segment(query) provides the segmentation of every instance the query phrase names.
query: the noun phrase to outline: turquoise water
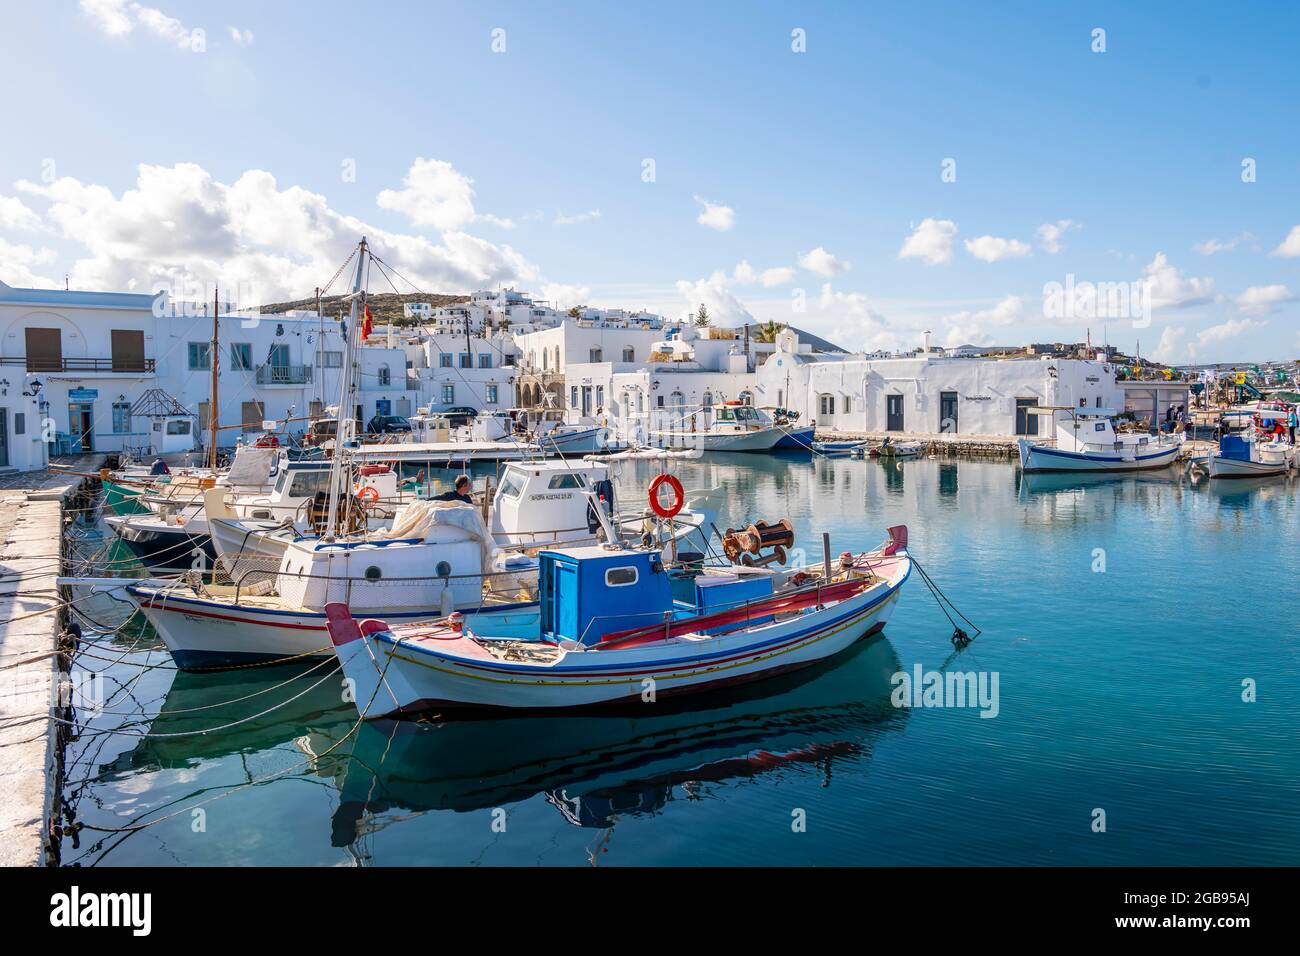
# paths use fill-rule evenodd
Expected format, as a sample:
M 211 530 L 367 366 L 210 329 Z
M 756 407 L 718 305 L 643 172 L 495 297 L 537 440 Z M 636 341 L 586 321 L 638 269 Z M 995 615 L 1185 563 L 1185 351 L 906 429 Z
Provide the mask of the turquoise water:
M 950 642 L 952 628 L 915 575 L 883 635 L 818 668 L 731 693 L 656 705 L 655 712 L 362 725 L 326 665 L 308 673 L 280 668 L 200 676 L 137 667 L 168 662 L 148 633 L 117 637 L 82 664 L 103 669 L 115 698 L 69 751 L 68 798 L 78 821 L 108 828 L 162 821 L 130 834 L 83 830 L 62 842 L 64 864 L 536 865 L 725 864 L 1295 864 L 1300 858 L 1300 624 L 1296 612 L 1296 483 L 1189 485 L 1175 475 L 1105 479 L 1019 476 L 1008 464 L 818 460 L 731 456 L 673 465 L 687 487 L 722 486 L 730 503 L 718 526 L 789 516 L 815 560 L 826 530 L 836 551 L 874 546 L 890 524 L 908 524 L 915 556 L 983 633 L 959 655 Z M 979 708 L 898 708 L 891 702 L 891 676 L 924 669 L 998 674 L 997 716 L 981 717 Z M 637 498 L 655 471 L 647 463 L 625 463 L 621 484 L 625 498 Z M 1254 681 L 1255 701 L 1243 701 L 1243 681 Z M 1105 812 L 1105 832 L 1093 832 L 1097 809 Z

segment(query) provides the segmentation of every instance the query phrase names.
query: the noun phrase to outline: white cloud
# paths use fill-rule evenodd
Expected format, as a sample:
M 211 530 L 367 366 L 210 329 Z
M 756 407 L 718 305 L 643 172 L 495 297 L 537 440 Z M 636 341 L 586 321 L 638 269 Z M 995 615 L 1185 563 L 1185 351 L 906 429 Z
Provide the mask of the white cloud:
M 964 241 L 964 245 L 968 252 L 976 258 L 989 263 L 993 263 L 1004 259 L 1028 257 L 1032 252 L 1031 247 L 1026 243 L 1013 239 L 1007 239 L 987 235 Z
M 1187 356 L 1186 343 L 1186 330 L 1182 327 L 1166 326 L 1162 331 L 1161 338 L 1151 356 L 1155 361 L 1173 364 L 1184 360 Z
M 190 48 L 195 31 L 184 25 L 180 20 L 165 13 L 160 9 L 125 0 L 80 0 L 80 8 L 96 28 L 110 36 L 123 36 L 133 32 L 138 25 L 147 31 L 182 48 Z M 250 43 L 252 36 L 250 32 L 248 36 Z
M 568 284 L 550 283 L 542 286 L 542 298 L 550 302 L 553 308 L 560 310 L 565 310 L 587 304 L 592 296 L 590 287 Z
M 1063 219 L 1050 223 L 1046 223 L 1038 227 L 1036 235 L 1042 248 L 1049 254 L 1057 254 L 1064 248 L 1061 240 L 1065 233 L 1072 229 L 1076 230 L 1083 228 L 1069 219 Z
M 979 311 L 964 311 L 944 317 L 943 321 L 947 328 L 945 343 L 949 348 L 968 344 L 979 345 L 1004 344 L 994 342 L 993 329 L 1002 329 L 1020 320 L 1024 314 L 1024 302 L 1021 297 L 1012 295 L 1004 298 L 991 308 Z
M 729 231 L 734 227 L 735 215 L 734 210 L 730 207 L 708 200 L 696 195 L 693 199 L 705 207 L 696 220 L 699 224 L 718 231 Z
M 887 319 L 872 306 L 864 294 L 833 291 L 831 283 L 823 283 L 818 304 L 821 316 L 814 316 L 814 323 L 825 330 L 825 338 L 844 347 L 868 352 L 880 349 L 897 350 L 906 344 L 904 337 L 891 327 Z
M 117 36 L 129 33 L 134 29 L 134 24 L 128 14 L 126 0 L 81 0 L 80 5 L 81 9 L 101 31 L 111 36 Z
M 477 213 L 474 206 L 473 180 L 456 170 L 448 161 L 420 158 L 416 159 L 404 177 L 402 190 L 383 189 L 375 199 L 380 208 L 401 212 L 414 226 L 428 226 L 441 231 L 455 229 L 474 222 L 486 222 L 507 228 L 513 228 L 513 222 L 490 215 Z
M 675 285 L 677 290 L 687 303 L 687 308 L 683 309 L 680 315 L 693 311 L 702 303 L 707 307 L 713 324 L 717 326 L 737 326 L 754 320 L 751 312 L 730 290 L 731 279 L 724 272 L 718 271 L 708 277 L 697 280 L 678 280 Z
M 1249 315 L 1262 315 L 1276 311 L 1284 303 L 1296 301 L 1296 297 L 1284 284 L 1249 287 L 1235 299 L 1239 312 Z
M 919 258 L 932 265 L 950 263 L 952 256 L 952 243 L 958 229 L 954 221 L 926 218 L 905 241 L 898 254 L 898 259 Z
M 1202 255 L 1209 256 L 1222 252 L 1231 251 L 1244 242 L 1250 241 L 1254 238 L 1250 232 L 1244 232 L 1226 241 L 1214 239 L 1209 239 L 1194 245 L 1192 250 Z
M 763 271 L 758 279 L 764 287 L 769 288 L 790 283 L 795 275 L 795 269 L 788 267 L 773 267 Z
M 228 31 L 234 43 L 241 47 L 250 47 L 254 41 L 254 33 L 250 30 L 242 30 L 234 26 L 229 26 Z
M 0 195 L 0 229 L 27 231 L 36 231 L 42 228 L 41 218 L 18 198 Z
M 554 220 L 554 224 L 563 226 L 577 224 L 584 222 L 598 219 L 602 216 L 599 209 L 594 209 L 587 212 L 573 215 L 565 215 L 558 210 Z
M 66 177 L 47 185 L 20 181 L 18 191 L 49 203 L 43 217 L 68 240 L 84 246 L 86 253 L 71 269 L 74 286 L 95 289 L 149 291 L 164 287 L 208 286 L 217 278 L 225 288 L 242 287 L 245 303 L 250 295 L 264 302 L 301 297 L 331 276 L 362 234 L 369 237 L 377 255 L 424 291 L 466 291 L 504 283 L 517 284 L 540 280 L 539 269 L 509 245 L 500 245 L 448 228 L 436 243 L 425 236 L 390 232 L 330 207 L 325 197 L 296 186 L 281 189 L 270 172 L 250 169 L 231 184 L 222 183 L 197 164 L 187 163 L 169 167 L 140 164 L 135 187 L 116 195 L 108 188 Z
M 1203 330 L 1197 334 L 1196 341 L 1188 347 L 1188 355 L 1194 359 L 1202 357 L 1208 347 L 1217 346 L 1237 339 L 1247 332 L 1265 327 L 1268 323 L 1260 321 L 1243 319 L 1234 319 Z
M 0 236 L 0 280 L 14 287 L 47 288 L 61 288 L 63 284 L 43 274 L 34 271 L 34 267 L 44 267 L 54 263 L 55 255 L 53 250 L 46 248 L 37 249 L 29 245 L 10 243 Z
M 798 265 L 804 269 L 826 277 L 830 277 L 842 274 L 851 268 L 850 264 L 839 259 L 823 247 L 819 246 L 809 252 L 798 255 Z
M 1143 280 L 1148 283 L 1151 308 L 1172 307 L 1179 308 L 1211 301 L 1214 279 L 1206 277 L 1186 277 L 1177 268 L 1169 264 L 1164 252 L 1158 252 L 1152 262 L 1143 269 Z
M 1270 253 L 1271 256 L 1290 258 L 1300 257 L 1300 224 L 1292 228 L 1283 242 Z

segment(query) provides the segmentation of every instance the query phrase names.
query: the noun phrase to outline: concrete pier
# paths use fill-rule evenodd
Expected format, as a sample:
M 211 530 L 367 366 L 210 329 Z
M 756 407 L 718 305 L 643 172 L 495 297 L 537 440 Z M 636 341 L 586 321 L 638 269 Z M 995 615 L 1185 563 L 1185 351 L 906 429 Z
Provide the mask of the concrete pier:
M 32 866 L 49 864 L 49 822 L 58 779 L 57 725 L 51 718 L 59 680 L 58 642 L 65 620 L 55 582 L 61 571 L 65 501 L 82 485 L 83 478 L 48 471 L 0 475 L 0 866 Z M 93 472 L 103 464 L 103 455 L 73 459 L 78 471 Z

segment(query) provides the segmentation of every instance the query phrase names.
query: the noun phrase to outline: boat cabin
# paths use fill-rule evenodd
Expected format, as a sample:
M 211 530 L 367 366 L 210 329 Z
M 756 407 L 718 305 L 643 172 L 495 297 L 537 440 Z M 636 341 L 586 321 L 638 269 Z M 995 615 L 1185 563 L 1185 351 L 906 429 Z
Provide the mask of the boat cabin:
M 573 642 L 589 647 L 627 632 L 698 618 L 701 626 L 691 630 L 691 635 L 708 636 L 740 627 L 760 626 L 774 621 L 772 614 L 750 613 L 750 606 L 773 596 L 773 575 L 763 570 L 732 572 L 714 569 L 707 573 L 684 567 L 666 567 L 658 550 L 610 549 L 598 546 L 542 552 L 539 559 L 539 592 L 542 639 L 556 643 Z
M 602 463 L 568 463 L 563 461 L 509 462 L 505 467 L 493 503 L 490 532 L 500 545 L 551 545 L 564 542 L 594 539 L 599 529 L 597 517 L 591 510 L 588 492 L 594 492 L 604 505 L 608 516 L 614 513 L 614 489 L 608 466 Z
M 597 546 L 560 551 L 543 551 L 539 557 L 539 596 L 541 611 L 541 632 L 543 639 L 557 643 L 571 642 L 591 646 L 600 642 L 608 634 L 655 623 L 675 609 L 668 574 L 657 551 L 612 550 Z

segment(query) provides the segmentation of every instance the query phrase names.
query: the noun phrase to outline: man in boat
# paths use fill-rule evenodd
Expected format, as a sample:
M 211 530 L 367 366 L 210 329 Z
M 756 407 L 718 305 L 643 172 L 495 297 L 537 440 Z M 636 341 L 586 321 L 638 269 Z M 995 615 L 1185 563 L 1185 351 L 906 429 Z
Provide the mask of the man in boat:
M 157 476 L 170 475 L 170 469 L 164 460 L 160 458 L 156 458 L 151 464 L 150 473 L 151 476 Z
M 470 493 L 470 479 L 468 475 L 463 474 L 457 477 L 453 491 L 434 496 L 432 500 L 439 501 L 460 501 L 469 504 L 473 503 Z

